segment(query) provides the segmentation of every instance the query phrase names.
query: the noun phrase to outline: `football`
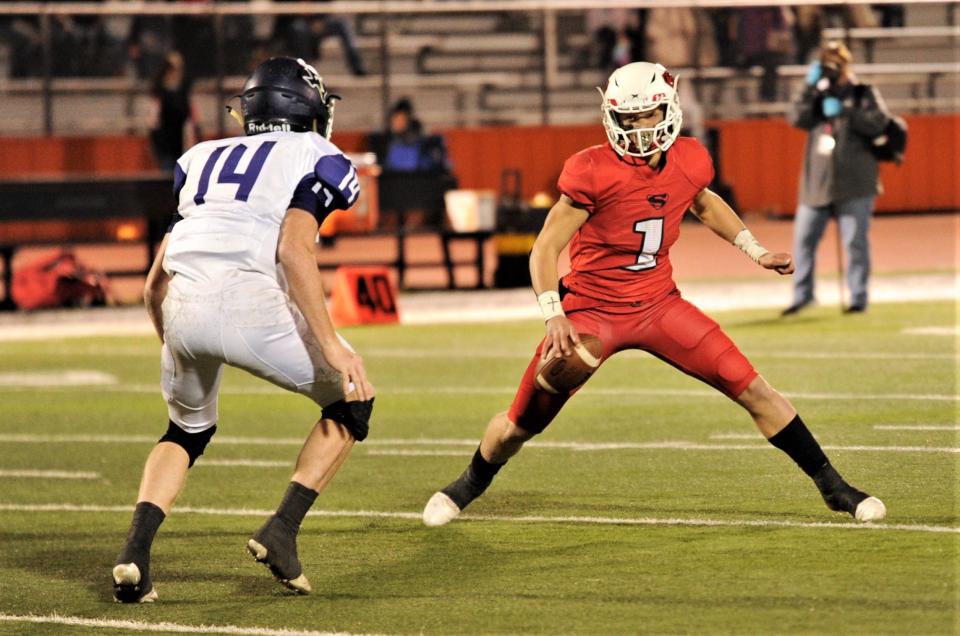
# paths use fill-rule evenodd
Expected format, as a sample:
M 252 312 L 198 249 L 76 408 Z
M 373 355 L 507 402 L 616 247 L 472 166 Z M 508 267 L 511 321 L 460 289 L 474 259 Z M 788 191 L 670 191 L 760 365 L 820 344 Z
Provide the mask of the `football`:
M 549 393 L 556 394 L 569 393 L 585 383 L 595 370 L 600 366 L 603 349 L 602 341 L 598 337 L 588 334 L 579 334 L 580 342 L 569 356 L 554 357 L 549 360 L 538 362 L 535 379 L 537 387 Z

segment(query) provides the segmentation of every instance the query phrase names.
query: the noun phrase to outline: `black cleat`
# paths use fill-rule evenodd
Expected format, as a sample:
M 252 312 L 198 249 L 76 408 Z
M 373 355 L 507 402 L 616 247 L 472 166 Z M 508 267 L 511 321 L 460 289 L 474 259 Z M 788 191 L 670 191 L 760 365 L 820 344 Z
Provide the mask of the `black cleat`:
M 267 566 L 276 579 L 283 585 L 299 594 L 307 594 L 313 591 L 307 578 L 303 575 L 302 568 L 297 555 L 296 534 L 274 515 L 259 529 L 247 543 L 247 549 L 256 561 Z
M 866 313 L 866 304 L 852 304 L 844 309 L 843 312 L 845 314 Z
M 135 563 L 120 563 L 114 566 L 112 573 L 114 588 L 114 600 L 119 603 L 144 603 L 153 602 L 158 599 L 158 595 L 149 577 L 149 568 L 145 565 L 142 569 Z
M 796 314 L 813 304 L 813 300 L 808 300 L 806 301 L 796 302 L 791 305 L 782 311 L 780 315 L 784 317 Z
M 849 485 L 830 464 L 826 464 L 813 478 L 829 510 L 848 513 L 858 521 L 865 522 L 880 520 L 886 516 L 886 509 L 882 501 Z

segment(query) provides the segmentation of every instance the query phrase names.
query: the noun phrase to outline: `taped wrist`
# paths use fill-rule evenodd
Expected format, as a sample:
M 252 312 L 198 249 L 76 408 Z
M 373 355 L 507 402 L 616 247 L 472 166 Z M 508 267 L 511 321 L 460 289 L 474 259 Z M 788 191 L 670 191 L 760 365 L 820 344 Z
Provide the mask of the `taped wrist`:
M 764 248 L 748 229 L 745 228 L 738 233 L 733 242 L 734 245 L 748 256 L 752 260 L 758 264 L 761 257 L 770 251 Z
M 538 295 L 537 300 L 539 305 L 545 322 L 555 317 L 565 315 L 562 306 L 559 292 L 550 290 L 542 293 Z

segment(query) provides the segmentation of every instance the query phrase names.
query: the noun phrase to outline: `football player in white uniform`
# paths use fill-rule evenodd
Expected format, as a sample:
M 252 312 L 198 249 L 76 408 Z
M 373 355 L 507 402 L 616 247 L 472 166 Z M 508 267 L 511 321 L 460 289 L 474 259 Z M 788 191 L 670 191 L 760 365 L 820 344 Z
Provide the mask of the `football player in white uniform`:
M 365 439 L 374 396 L 361 359 L 335 331 L 328 314 L 314 252 L 319 223 L 333 210 L 349 208 L 358 197 L 359 183 L 354 165 L 330 140 L 335 96 L 329 93 L 316 70 L 301 60 L 279 57 L 264 62 L 249 77 L 239 98 L 246 136 L 199 143 L 178 159 L 173 182 L 179 206 L 149 273 L 144 294 L 148 312 L 162 343 L 162 390 L 169 412 L 169 427 L 147 459 L 127 540 L 112 571 L 117 602 L 148 602 L 158 598 L 149 575 L 150 549 L 156 532 L 184 484 L 187 472 L 216 431 L 218 387 L 224 363 L 238 367 L 288 390 L 306 395 L 323 409 L 319 420 L 307 436 L 286 493 L 277 510 L 249 539 L 247 547 L 256 560 L 265 564 L 282 584 L 302 594 L 312 590 L 297 557 L 296 536 L 309 507 L 343 463 L 355 442 Z

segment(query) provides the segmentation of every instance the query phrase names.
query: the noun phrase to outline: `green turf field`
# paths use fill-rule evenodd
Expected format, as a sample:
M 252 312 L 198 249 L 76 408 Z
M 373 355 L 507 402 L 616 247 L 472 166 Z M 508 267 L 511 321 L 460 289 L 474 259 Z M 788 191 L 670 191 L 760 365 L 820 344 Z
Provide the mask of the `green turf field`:
M 646 354 L 623 353 L 606 364 L 544 434 L 504 469 L 489 492 L 449 526 L 428 530 L 418 520 L 427 497 L 462 471 L 490 414 L 505 409 L 541 329 L 536 322 L 486 325 L 359 328 L 343 332 L 362 353 L 379 392 L 371 438 L 357 448 L 304 524 L 299 552 L 316 594 L 292 598 L 244 553 L 245 540 L 283 493 L 298 446 L 318 413 L 305 398 L 285 394 L 237 371 L 224 375 L 219 431 L 156 539 L 152 573 L 161 601 L 149 607 L 112 604 L 109 570 L 125 534 L 143 460 L 167 422 L 158 387 L 158 344 L 149 338 L 80 339 L 0 343 L 0 544 L 0 616 L 0 633 L 117 633 L 116 628 L 21 622 L 27 615 L 157 623 L 376 633 L 782 633 L 957 634 L 960 521 L 957 517 L 957 338 L 908 330 L 935 327 L 951 333 L 957 317 L 952 303 L 873 305 L 867 315 L 840 316 L 834 308 L 817 308 L 786 322 L 772 319 L 772 310 L 718 314 L 718 319 L 771 383 L 791 398 L 842 474 L 885 501 L 889 519 L 866 529 L 824 507 L 814 487 L 786 456 L 768 446 L 738 406 Z M 101 386 L 55 386 L 37 374 L 82 371 Z M 73 478 L 15 476 L 33 470 L 64 471 Z M 223 465 L 225 460 L 257 460 L 265 465 Z M 39 386 L 9 386 L 21 375 Z

